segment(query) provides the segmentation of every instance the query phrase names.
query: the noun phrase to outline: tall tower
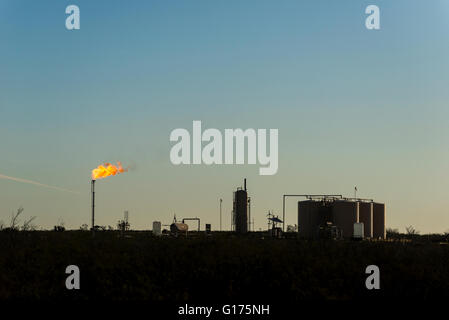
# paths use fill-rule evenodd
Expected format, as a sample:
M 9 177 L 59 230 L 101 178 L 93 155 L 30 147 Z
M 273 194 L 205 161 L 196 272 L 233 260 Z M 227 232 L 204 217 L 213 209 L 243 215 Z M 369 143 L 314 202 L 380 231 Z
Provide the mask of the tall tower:
M 247 214 L 248 202 L 248 196 L 246 186 L 246 179 L 244 179 L 244 189 L 239 188 L 234 193 L 234 204 L 233 204 L 235 219 L 235 231 L 239 234 L 243 234 L 248 232 L 248 218 Z

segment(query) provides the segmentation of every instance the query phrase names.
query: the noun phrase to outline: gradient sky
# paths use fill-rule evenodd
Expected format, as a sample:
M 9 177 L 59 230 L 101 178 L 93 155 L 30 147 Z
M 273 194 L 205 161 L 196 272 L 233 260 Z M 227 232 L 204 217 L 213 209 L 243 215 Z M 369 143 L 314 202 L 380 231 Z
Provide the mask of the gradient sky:
M 26 179 L 77 191 L 76 194 L 0 179 L 0 219 L 9 224 L 11 212 L 21 206 L 25 207 L 24 218 L 35 216 L 38 227 L 51 228 L 62 220 L 68 228 L 77 228 L 84 223 L 90 224 L 90 171 L 99 164 L 119 160 L 133 168 L 129 172 L 97 182 L 97 224 L 115 226 L 125 210 L 129 210 L 132 229 L 151 229 L 152 220 L 170 223 L 175 212 L 178 218 L 197 216 L 216 229 L 219 223 L 219 198 L 223 198 L 223 226 L 229 229 L 233 190 L 247 177 L 256 229 L 265 228 L 267 210 L 282 214 L 282 193 L 334 193 L 352 196 L 354 185 L 358 187 L 358 196 L 387 203 L 387 227 L 403 229 L 410 224 L 422 232 L 443 232 L 449 230 L 449 150 L 449 104 L 449 0 L 424 1 L 264 1 L 38 1 L 0 0 L 0 174 Z M 204 128 L 279 128 L 279 171 L 275 176 L 258 176 L 258 165 L 173 166 L 169 161 L 170 132 L 177 127 L 191 129 L 193 120 L 201 120 Z M 365 28 L 365 6 L 376 3 L 381 9 L 381 31 L 370 31 Z M 81 12 L 81 30 L 69 31 L 65 29 L 65 6 L 77 4 Z M 297 223 L 296 199 L 287 203 L 287 224 Z

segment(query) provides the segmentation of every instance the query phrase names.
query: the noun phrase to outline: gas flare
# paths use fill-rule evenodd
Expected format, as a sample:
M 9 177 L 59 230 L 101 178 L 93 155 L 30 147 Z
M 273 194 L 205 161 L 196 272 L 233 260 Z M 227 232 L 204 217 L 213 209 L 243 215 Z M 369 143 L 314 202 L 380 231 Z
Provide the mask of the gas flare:
M 105 163 L 92 170 L 92 180 L 100 179 L 106 177 L 111 176 L 128 171 L 128 169 L 124 169 L 121 164 L 121 162 L 117 162 L 117 166 L 113 165 L 109 163 Z

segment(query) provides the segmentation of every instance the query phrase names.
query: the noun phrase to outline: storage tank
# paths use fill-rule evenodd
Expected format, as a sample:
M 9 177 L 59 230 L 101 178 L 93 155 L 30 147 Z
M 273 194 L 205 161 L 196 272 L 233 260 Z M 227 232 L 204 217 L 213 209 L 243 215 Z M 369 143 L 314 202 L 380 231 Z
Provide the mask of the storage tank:
M 153 227 L 152 232 L 153 230 L 153 235 L 160 236 L 161 234 L 161 222 L 159 221 L 154 221 L 153 223 Z
M 248 219 L 247 215 L 248 201 L 248 196 L 246 186 L 246 179 L 244 179 L 244 189 L 239 189 L 234 192 L 234 202 L 233 206 L 234 208 L 235 230 L 238 233 L 243 234 L 248 232 Z
M 338 200 L 334 201 L 332 210 L 333 218 L 333 222 L 336 226 L 342 230 L 342 236 L 345 238 L 351 238 L 353 235 L 353 231 L 354 223 L 359 222 L 359 202 L 344 200 Z
M 300 237 L 308 238 L 312 238 L 314 233 L 313 231 L 314 227 L 314 224 L 312 220 L 314 216 L 318 215 L 319 209 L 319 202 L 310 200 L 303 201 L 298 201 L 298 232 Z
M 237 233 L 246 233 L 247 231 L 247 192 L 244 190 L 237 190 L 235 193 L 234 211 L 235 213 L 235 229 Z
M 373 238 L 378 238 L 385 239 L 386 237 L 386 229 L 385 227 L 386 223 L 385 204 L 381 203 L 373 203 Z
M 298 232 L 300 237 L 307 238 L 314 238 L 318 236 L 319 228 L 320 226 L 325 225 L 327 221 L 331 221 L 331 208 L 327 202 L 321 201 L 306 200 L 304 201 L 298 201 Z
M 359 223 L 355 222 L 353 226 L 353 238 L 356 239 L 363 239 L 364 237 L 364 223 L 358 222 Z
M 373 236 L 373 203 L 371 202 L 359 202 L 359 222 L 362 222 L 364 225 L 364 236 L 370 238 L 374 237 Z
M 188 225 L 184 223 L 175 222 L 170 225 L 170 230 L 172 234 L 185 234 L 188 230 Z

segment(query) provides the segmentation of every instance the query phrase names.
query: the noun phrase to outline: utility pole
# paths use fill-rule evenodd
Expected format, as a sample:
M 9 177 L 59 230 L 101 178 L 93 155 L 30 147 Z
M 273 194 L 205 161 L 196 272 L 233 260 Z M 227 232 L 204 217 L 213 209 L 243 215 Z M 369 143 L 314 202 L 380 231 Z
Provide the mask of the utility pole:
M 249 218 L 248 216 L 249 226 L 248 231 L 251 231 L 251 197 L 248 197 L 247 202 L 248 200 L 248 212 Z
M 220 208 L 219 206 L 220 210 L 220 231 L 222 231 L 222 200 L 220 197 Z

